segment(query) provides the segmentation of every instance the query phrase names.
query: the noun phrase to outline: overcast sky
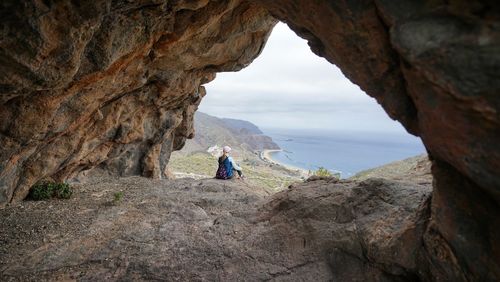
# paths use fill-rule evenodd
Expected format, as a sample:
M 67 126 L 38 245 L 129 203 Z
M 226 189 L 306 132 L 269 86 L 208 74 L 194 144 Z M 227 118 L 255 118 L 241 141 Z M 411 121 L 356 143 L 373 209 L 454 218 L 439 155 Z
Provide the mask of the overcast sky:
M 200 111 L 219 117 L 227 117 L 248 120 L 263 128 L 326 129 L 333 130 L 372 131 L 387 132 L 405 132 L 400 124 L 391 120 L 374 99 L 366 95 L 360 88 L 349 81 L 338 68 L 312 53 L 309 48 L 306 41 L 299 37 L 284 24 L 279 23 L 273 31 L 263 52 L 251 65 L 239 72 L 231 73 L 219 73 L 214 81 L 206 85 L 207 93 L 200 106 Z

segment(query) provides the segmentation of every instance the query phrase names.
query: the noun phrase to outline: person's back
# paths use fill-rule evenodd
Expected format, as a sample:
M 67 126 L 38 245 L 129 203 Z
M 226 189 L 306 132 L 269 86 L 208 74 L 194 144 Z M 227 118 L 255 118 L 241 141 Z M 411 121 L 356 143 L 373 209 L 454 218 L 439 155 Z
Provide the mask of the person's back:
M 215 178 L 220 179 L 228 179 L 232 178 L 234 174 L 233 171 L 234 170 L 238 172 L 239 177 L 243 177 L 241 167 L 238 166 L 234 161 L 228 154 L 231 150 L 231 148 L 227 146 L 224 146 L 223 150 L 223 154 L 218 160 L 218 167 Z
M 216 178 L 219 179 L 227 179 L 232 178 L 233 175 L 231 162 L 229 158 L 229 157 L 224 154 L 218 159 L 218 165 L 219 163 L 218 169 L 216 173 Z

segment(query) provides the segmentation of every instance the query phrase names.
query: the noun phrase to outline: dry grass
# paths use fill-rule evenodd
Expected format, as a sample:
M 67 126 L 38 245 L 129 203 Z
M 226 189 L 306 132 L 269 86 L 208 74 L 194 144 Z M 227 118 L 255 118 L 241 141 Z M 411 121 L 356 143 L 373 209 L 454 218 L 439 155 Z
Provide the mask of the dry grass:
M 243 152 L 239 155 L 234 157 L 236 162 L 242 167 L 243 173 L 246 177 L 245 181 L 250 184 L 270 189 L 273 191 L 280 191 L 287 187 L 292 183 L 297 182 L 302 180 L 298 174 L 292 171 L 288 170 L 276 165 L 271 165 L 259 159 L 255 154 L 247 152 Z M 194 152 L 194 153 L 182 155 L 173 155 L 169 163 L 170 169 L 175 173 L 192 174 L 210 177 L 214 177 L 217 169 L 217 158 L 205 152 Z

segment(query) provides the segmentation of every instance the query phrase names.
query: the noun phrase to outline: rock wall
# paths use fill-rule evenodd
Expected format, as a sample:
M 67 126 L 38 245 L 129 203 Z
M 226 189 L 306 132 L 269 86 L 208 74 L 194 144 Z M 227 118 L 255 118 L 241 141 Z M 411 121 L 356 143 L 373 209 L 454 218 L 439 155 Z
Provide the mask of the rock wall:
M 500 1 L 400 1 L 370 0 L 313 1 L 297 0 L 268 1 L 260 0 L 262 4 L 277 18 L 287 23 L 299 35 L 308 40 L 312 51 L 340 67 L 345 75 L 378 101 L 391 117 L 401 122 L 408 131 L 421 137 L 432 159 L 435 180 L 431 220 L 426 236 L 426 245 L 432 261 L 441 266 L 433 270 L 434 279 L 446 281 L 495 281 L 500 279 L 500 233 L 496 227 L 500 222 L 500 117 Z
M 500 19 L 500 3 L 495 1 L 402 1 L 364 0 L 358 1 L 316 1 L 285 0 L 281 1 L 261 1 L 277 18 L 287 23 L 299 35 L 308 40 L 312 51 L 340 67 L 344 74 L 377 100 L 391 117 L 401 122 L 409 132 L 420 136 L 433 157 L 448 163 L 475 182 L 500 202 L 500 151 L 496 145 L 500 143 L 499 124 L 500 98 L 497 94 L 500 89 L 500 30 L 498 26 Z
M 3 1 L 0 5 L 0 100 L 0 204 L 23 199 L 35 182 L 47 178 L 62 181 L 84 170 L 99 167 L 110 173 L 120 175 L 141 175 L 149 177 L 163 177 L 171 151 L 181 149 L 186 139 L 193 136 L 193 114 L 206 91 L 201 85 L 215 78 L 215 72 L 238 70 L 249 64 L 261 51 L 272 28 L 276 21 L 262 8 L 239 0 L 225 1 L 100 1 Z

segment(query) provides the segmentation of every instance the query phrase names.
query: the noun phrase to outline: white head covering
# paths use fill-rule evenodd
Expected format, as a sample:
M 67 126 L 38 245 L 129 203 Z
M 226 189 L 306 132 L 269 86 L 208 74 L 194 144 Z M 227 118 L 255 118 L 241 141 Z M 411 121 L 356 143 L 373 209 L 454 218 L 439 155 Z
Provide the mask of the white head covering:
M 230 152 L 231 150 L 232 149 L 228 146 L 224 146 L 223 148 L 223 152 L 226 153 Z

